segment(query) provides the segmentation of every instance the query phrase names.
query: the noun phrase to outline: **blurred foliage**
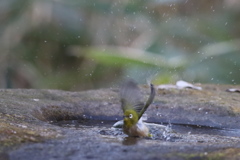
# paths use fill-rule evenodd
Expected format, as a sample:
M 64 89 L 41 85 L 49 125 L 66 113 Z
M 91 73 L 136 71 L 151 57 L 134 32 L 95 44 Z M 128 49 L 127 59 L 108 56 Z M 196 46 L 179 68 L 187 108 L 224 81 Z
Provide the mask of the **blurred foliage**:
M 172 83 L 181 79 L 191 82 L 240 84 L 240 29 L 240 2 L 236 0 L 204 0 L 200 1 L 190 0 L 146 0 L 134 1 L 130 0 L 114 1 L 106 0 L 102 1 L 84 0 L 79 1 L 75 0 L 2 0 L 0 4 L 0 47 L 1 51 L 0 58 L 0 84 L 1 88 L 42 88 L 72 90 L 81 90 L 113 86 L 126 78 L 132 78 L 141 83 L 152 80 L 155 84 L 166 83 Z

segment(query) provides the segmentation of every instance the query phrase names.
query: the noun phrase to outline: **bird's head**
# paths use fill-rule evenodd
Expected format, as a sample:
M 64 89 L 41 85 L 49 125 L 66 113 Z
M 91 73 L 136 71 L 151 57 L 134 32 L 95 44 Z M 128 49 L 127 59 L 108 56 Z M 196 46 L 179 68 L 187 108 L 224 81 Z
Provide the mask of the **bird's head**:
M 128 128 L 132 127 L 134 125 L 138 122 L 138 118 L 139 120 L 137 112 L 132 109 L 128 109 L 130 110 L 126 110 L 124 113 L 124 126 Z

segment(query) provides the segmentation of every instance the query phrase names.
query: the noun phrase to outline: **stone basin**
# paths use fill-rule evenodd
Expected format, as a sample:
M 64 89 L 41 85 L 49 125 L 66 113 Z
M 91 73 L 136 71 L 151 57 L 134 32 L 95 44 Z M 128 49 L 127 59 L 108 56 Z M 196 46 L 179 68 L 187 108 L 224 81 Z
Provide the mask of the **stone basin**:
M 239 123 L 240 119 L 240 94 L 236 92 L 227 92 L 226 90 L 230 88 L 240 88 L 240 86 L 220 85 L 201 85 L 202 90 L 184 89 L 167 89 L 158 90 L 154 102 L 146 112 L 148 118 L 147 122 L 151 131 L 155 134 L 155 138 L 142 138 L 128 137 L 119 129 L 112 128 L 113 124 L 122 118 L 122 112 L 120 105 L 118 93 L 118 89 L 103 89 L 78 92 L 70 92 L 57 90 L 13 89 L 0 89 L 0 159 L 13 160 L 17 159 L 21 160 L 64 159 L 128 159 L 233 159 L 239 159 L 240 155 L 240 127 Z M 145 99 L 147 99 L 150 89 L 146 86 L 140 86 Z M 152 127 L 154 123 L 156 126 Z

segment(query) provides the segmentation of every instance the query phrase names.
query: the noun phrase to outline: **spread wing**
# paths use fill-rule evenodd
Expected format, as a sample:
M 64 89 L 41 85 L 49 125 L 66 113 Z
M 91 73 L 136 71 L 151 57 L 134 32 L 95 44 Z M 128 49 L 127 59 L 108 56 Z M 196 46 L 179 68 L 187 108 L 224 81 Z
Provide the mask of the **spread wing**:
M 121 108 L 122 106 L 123 112 L 124 112 L 129 109 L 133 109 L 134 110 L 138 113 L 141 111 L 144 106 L 144 104 L 145 103 L 141 102 L 142 98 L 142 96 L 140 92 L 140 90 L 137 86 L 137 84 L 133 81 L 128 81 L 122 85 L 120 92 L 121 104 Z
M 139 120 L 141 117 L 147 109 L 149 106 L 153 101 L 156 93 L 155 94 L 155 89 L 153 84 L 150 84 L 151 92 L 149 97 L 147 101 L 142 109 L 139 113 Z
M 146 103 L 145 105 L 142 101 L 143 99 L 140 90 L 137 85 L 134 81 L 127 81 L 121 88 L 120 92 L 121 102 L 121 106 L 124 112 L 129 109 L 131 109 L 135 110 L 138 114 L 139 118 L 138 116 L 139 120 L 148 107 L 152 102 L 154 98 L 155 95 L 155 91 L 153 86 L 151 83 L 151 94 L 149 98 Z

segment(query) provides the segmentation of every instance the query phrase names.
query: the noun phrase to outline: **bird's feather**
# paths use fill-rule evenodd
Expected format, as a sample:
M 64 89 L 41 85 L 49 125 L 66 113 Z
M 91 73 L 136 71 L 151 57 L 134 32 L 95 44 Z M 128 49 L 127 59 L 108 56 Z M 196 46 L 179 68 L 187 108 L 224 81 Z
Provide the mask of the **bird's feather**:
M 136 112 L 140 112 L 144 106 L 144 103 L 140 100 L 142 100 L 142 96 L 140 90 L 137 86 L 135 82 L 133 81 L 127 81 L 127 82 L 123 84 L 120 91 L 121 103 L 121 104 L 123 111 L 124 112 L 129 109 L 132 109 L 136 111 Z
M 141 118 L 144 113 L 147 109 L 151 103 L 152 103 L 156 93 L 155 94 L 155 89 L 153 85 L 154 84 L 150 84 L 151 92 L 149 97 L 147 101 L 142 109 L 139 113 L 139 118 Z
M 153 86 L 151 83 L 151 93 L 149 98 L 145 104 L 142 102 L 143 98 L 141 94 L 140 90 L 137 85 L 134 81 L 128 81 L 122 85 L 120 92 L 121 102 L 121 106 L 124 112 L 127 110 L 132 109 L 136 111 L 138 115 L 138 118 L 139 120 L 148 107 L 152 102 L 154 98 L 155 94 L 155 91 Z

